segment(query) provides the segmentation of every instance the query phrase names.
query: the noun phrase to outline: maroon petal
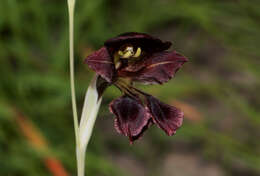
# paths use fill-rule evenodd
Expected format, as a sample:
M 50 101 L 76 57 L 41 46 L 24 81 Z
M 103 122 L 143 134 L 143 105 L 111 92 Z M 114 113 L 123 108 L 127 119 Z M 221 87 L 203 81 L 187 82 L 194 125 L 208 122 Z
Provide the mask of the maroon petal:
M 124 77 L 131 77 L 133 80 L 150 84 L 157 83 L 161 84 L 170 80 L 184 63 L 188 61 L 185 57 L 179 54 L 174 51 L 170 52 L 166 51 L 161 51 L 163 52 L 158 52 L 146 58 L 142 59 L 131 65 L 119 71 L 119 76 Z
M 136 100 L 127 96 L 124 96 L 117 99 L 116 99 L 110 103 L 110 110 L 112 113 L 116 115 L 115 121 L 114 124 L 116 129 L 119 133 L 129 137 L 130 142 L 131 142 L 139 138 L 146 129 L 148 128 L 150 116 L 146 109 L 141 103 L 139 100 Z
M 105 42 L 105 46 L 106 46 L 111 50 L 109 51 L 113 52 L 117 50 L 122 46 L 126 44 L 131 44 L 136 47 L 141 47 L 142 49 L 143 50 L 150 53 L 155 52 L 166 50 L 171 46 L 171 42 L 164 42 L 159 39 L 154 37 L 147 34 L 134 32 L 129 32 L 120 35 L 114 38 L 109 39 Z
M 97 51 L 96 51 L 90 55 L 85 59 L 85 64 L 86 62 L 91 69 L 92 69 L 98 74 L 102 77 L 109 82 L 111 82 L 113 78 L 114 74 L 114 69 L 115 71 L 114 65 L 112 61 L 112 59 L 106 47 L 102 47 L 102 48 Z
M 170 136 L 176 133 L 176 130 L 182 125 L 183 117 L 183 112 L 178 109 L 174 107 L 161 102 L 153 96 L 147 95 L 148 107 L 152 116 L 154 123 L 155 123 L 162 129 L 166 132 L 166 134 Z

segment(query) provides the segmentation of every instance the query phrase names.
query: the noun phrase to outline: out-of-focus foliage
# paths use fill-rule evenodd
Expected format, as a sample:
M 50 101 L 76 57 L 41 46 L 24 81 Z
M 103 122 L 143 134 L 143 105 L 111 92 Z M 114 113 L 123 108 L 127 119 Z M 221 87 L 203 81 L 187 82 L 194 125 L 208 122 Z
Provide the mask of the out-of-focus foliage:
M 190 60 L 172 81 L 162 86 L 142 86 L 141 88 L 166 102 L 174 104 L 183 109 L 186 115 L 183 126 L 174 137 L 168 137 L 156 128 L 151 128 L 140 141 L 133 146 L 129 146 L 127 139 L 117 134 L 113 128 L 113 119 L 107 108 L 108 103 L 114 98 L 121 94 L 116 88 L 109 88 L 105 95 L 91 142 L 87 156 L 87 174 L 108 176 L 113 175 L 163 175 L 165 159 L 172 154 L 194 154 L 204 161 L 216 164 L 225 175 L 260 175 L 260 78 L 260 52 L 259 48 L 260 34 L 260 2 L 256 0 L 247 1 L 243 0 L 134 0 L 130 1 L 110 0 L 78 0 L 76 5 L 75 28 L 76 74 L 76 82 L 78 105 L 82 106 L 85 91 L 92 74 L 83 63 L 83 59 L 92 51 L 103 45 L 103 41 L 120 33 L 128 31 L 148 32 L 164 39 L 173 41 L 173 48 L 187 56 Z M 66 2 L 55 0 L 1 0 L 0 6 L 0 175 L 46 175 L 50 174 L 43 162 L 45 153 L 38 151 L 30 145 L 22 133 L 15 119 L 17 110 L 23 113 L 38 128 L 48 141 L 49 148 L 55 157 L 59 159 L 66 169 L 72 176 L 76 173 L 74 144 L 73 123 L 71 110 L 68 67 L 68 19 Z M 139 169 L 138 173 L 133 172 Z

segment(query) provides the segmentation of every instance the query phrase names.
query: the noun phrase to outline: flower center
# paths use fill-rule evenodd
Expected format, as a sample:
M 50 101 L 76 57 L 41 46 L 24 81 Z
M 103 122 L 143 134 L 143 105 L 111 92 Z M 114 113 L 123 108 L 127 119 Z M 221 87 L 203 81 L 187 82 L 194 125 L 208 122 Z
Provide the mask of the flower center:
M 135 99 L 137 98 L 142 101 L 140 102 L 145 105 L 147 104 L 147 103 L 144 93 L 143 93 L 134 87 L 133 86 L 133 85 L 130 79 L 122 78 L 118 78 L 116 82 L 113 84 L 116 86 L 125 94 Z
M 115 51 L 114 57 L 114 61 L 116 69 L 118 69 L 122 64 L 121 60 L 119 59 L 125 59 L 129 60 L 132 59 L 130 60 L 138 59 L 141 55 L 142 52 L 140 47 L 137 48 L 135 52 L 134 49 L 134 47 L 130 45 L 131 46 L 127 46 L 122 49 L 124 50 L 121 50 L 121 49 L 116 52 Z

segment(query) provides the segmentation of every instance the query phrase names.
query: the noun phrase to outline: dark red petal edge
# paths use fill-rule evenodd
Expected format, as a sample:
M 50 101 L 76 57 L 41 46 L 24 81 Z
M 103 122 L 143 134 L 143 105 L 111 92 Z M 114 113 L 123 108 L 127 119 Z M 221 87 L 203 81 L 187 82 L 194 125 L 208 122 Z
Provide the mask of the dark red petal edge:
M 140 47 L 148 52 L 157 52 L 161 51 L 166 50 L 171 46 L 171 42 L 168 41 L 164 42 L 157 38 L 144 33 L 130 32 L 126 33 L 124 33 L 119 35 L 116 37 L 109 39 L 106 41 L 105 41 L 104 45 L 108 47 L 111 52 L 118 50 L 122 45 L 127 44 L 132 44 L 135 46 L 136 46 Z
M 84 62 L 88 64 L 88 66 L 107 81 L 109 82 L 113 82 L 112 81 L 114 74 L 115 71 L 114 64 L 112 61 L 112 59 L 106 47 L 103 47 L 101 48 L 90 55 L 86 58 Z
M 134 64 L 127 67 L 119 71 L 118 75 L 122 77 L 130 77 L 135 81 L 142 82 L 148 84 L 155 84 L 157 83 L 162 84 L 170 80 L 181 67 L 184 63 L 188 61 L 188 59 L 174 51 L 170 52 L 166 51 L 161 51 L 163 52 L 158 52 L 153 54 L 147 58 L 141 59 L 143 60 L 138 61 Z
M 170 136 L 176 133 L 176 130 L 182 125 L 184 113 L 180 110 L 177 108 L 164 103 L 159 101 L 159 100 L 152 96 L 148 95 L 146 95 L 146 96 L 148 103 L 148 107 L 152 116 L 154 123 L 158 125 L 161 129 L 165 131 L 166 134 Z
M 126 136 L 128 136 L 131 143 L 135 140 L 142 136 L 143 132 L 148 128 L 150 121 L 151 118 L 147 109 L 143 106 L 139 100 L 134 99 L 127 96 L 123 96 L 119 98 L 114 100 L 110 103 L 110 112 L 114 114 L 116 117 L 114 123 L 115 128 L 117 132 Z

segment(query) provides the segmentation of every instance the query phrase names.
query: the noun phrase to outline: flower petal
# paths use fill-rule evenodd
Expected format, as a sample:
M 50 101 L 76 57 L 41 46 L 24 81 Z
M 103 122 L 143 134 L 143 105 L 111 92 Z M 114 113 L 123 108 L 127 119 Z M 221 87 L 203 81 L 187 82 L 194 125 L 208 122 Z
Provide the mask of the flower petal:
M 101 48 L 90 55 L 85 59 L 85 63 L 87 63 L 89 67 L 95 71 L 98 74 L 102 77 L 109 82 L 113 82 L 112 81 L 114 75 L 115 67 L 114 69 L 114 64 L 112 61 L 112 59 L 106 47 L 103 47 Z
M 120 35 L 114 38 L 109 39 L 105 42 L 105 46 L 107 46 L 112 53 L 115 51 L 119 50 L 120 47 L 126 44 L 131 44 L 136 47 L 141 47 L 141 49 L 149 53 L 162 51 L 166 50 L 171 46 L 171 42 L 165 41 L 167 42 L 164 42 L 159 39 L 154 37 L 147 34 L 134 32 L 129 32 Z
M 166 132 L 166 134 L 170 136 L 176 133 L 176 130 L 182 125 L 183 117 L 184 116 L 183 112 L 176 108 L 167 104 L 161 102 L 153 96 L 147 95 L 146 96 L 148 103 L 148 107 L 152 116 L 154 123 L 155 123 L 162 129 Z
M 135 63 L 124 68 L 119 71 L 118 75 L 122 77 L 130 77 L 134 80 L 132 81 L 137 81 L 142 82 L 148 84 L 153 84 L 157 83 L 162 84 L 170 80 L 184 63 L 188 61 L 185 57 L 179 54 L 174 51 L 170 52 L 166 51 L 161 51 L 163 52 L 159 52 L 155 53 L 148 57 L 140 60 Z
M 116 115 L 114 125 L 116 129 L 119 133 L 129 137 L 130 142 L 131 142 L 139 138 L 148 127 L 149 125 L 149 121 L 151 118 L 146 108 L 142 105 L 140 101 L 127 96 L 123 96 L 119 98 L 114 100 L 110 103 L 110 110 L 112 113 Z

